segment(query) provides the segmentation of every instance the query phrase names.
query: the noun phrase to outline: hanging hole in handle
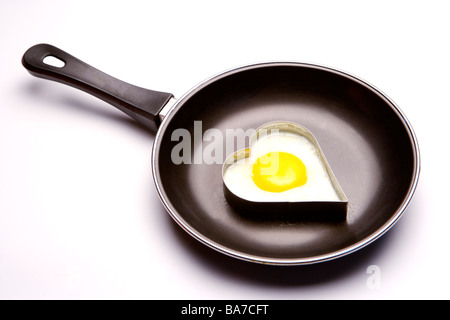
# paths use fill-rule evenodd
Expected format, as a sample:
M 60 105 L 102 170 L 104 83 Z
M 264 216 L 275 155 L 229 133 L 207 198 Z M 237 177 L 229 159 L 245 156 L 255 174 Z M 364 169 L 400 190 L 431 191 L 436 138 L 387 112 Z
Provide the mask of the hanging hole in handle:
M 54 56 L 50 55 L 48 56 L 47 56 L 43 59 L 43 63 L 54 67 L 61 68 L 65 66 L 65 62 L 62 60 Z

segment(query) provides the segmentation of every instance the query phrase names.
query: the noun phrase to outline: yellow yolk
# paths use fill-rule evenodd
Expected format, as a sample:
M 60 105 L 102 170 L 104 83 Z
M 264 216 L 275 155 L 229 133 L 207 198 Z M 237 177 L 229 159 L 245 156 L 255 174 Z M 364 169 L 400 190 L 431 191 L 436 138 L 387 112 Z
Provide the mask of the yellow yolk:
M 259 157 L 253 165 L 252 174 L 252 178 L 255 184 L 262 190 L 272 192 L 283 192 L 303 185 L 307 182 L 306 168 L 303 162 L 297 157 L 289 153 L 283 152 L 271 152 Z

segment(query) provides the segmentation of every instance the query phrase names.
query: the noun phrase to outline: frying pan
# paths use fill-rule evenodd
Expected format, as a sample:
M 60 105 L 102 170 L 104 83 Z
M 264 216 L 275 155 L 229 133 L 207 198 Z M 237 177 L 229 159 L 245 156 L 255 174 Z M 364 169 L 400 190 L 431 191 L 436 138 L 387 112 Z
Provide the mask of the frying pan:
M 236 258 L 257 263 L 279 265 L 300 265 L 326 261 L 347 255 L 373 242 L 393 226 L 405 211 L 417 186 L 420 168 L 419 148 L 414 132 L 405 116 L 392 100 L 370 84 L 352 75 L 324 66 L 291 62 L 277 62 L 261 63 L 235 68 L 212 77 L 197 85 L 180 98 L 176 100 L 172 94 L 140 88 L 111 77 L 50 44 L 40 44 L 30 48 L 23 56 L 22 63 L 32 75 L 70 85 L 89 93 L 113 105 L 156 133 L 152 153 L 152 173 L 158 194 L 167 211 L 180 227 L 196 239 L 215 250 Z M 349 200 L 346 220 L 341 222 L 295 221 L 280 219 L 253 219 L 234 211 L 224 197 L 221 163 L 175 163 L 171 158 L 171 151 L 180 142 L 171 136 L 174 131 L 181 128 L 193 137 L 199 132 L 194 123 L 201 123 L 201 133 L 213 128 L 225 132 L 230 129 L 247 130 L 275 120 L 295 122 L 309 129 L 316 137 L 336 177 Z M 193 139 L 192 157 L 202 156 L 201 139 Z M 56 67 L 43 62 L 50 55 L 64 62 L 64 66 Z

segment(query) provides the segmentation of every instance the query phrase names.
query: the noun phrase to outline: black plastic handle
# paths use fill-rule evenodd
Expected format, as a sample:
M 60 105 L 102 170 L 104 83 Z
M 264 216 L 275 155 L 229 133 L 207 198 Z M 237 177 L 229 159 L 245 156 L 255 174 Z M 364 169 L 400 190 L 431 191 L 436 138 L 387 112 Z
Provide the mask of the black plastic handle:
M 164 106 L 173 96 L 171 93 L 160 92 L 142 88 L 127 83 L 110 76 L 100 71 L 67 53 L 51 45 L 45 44 L 39 44 L 32 47 L 26 51 L 22 59 L 23 66 L 34 76 L 59 82 L 79 89 L 95 96 L 109 103 L 130 116 L 137 121 L 154 132 L 156 132 L 160 122 L 159 113 Z M 44 62 L 44 58 L 52 56 L 65 63 L 62 67 L 53 66 Z

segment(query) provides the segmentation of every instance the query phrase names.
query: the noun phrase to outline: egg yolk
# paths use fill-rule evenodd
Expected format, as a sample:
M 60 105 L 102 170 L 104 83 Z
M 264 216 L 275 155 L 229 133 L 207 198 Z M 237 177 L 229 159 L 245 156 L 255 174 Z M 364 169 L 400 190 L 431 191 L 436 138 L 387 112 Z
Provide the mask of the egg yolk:
M 283 192 L 303 185 L 307 182 L 306 168 L 303 162 L 297 157 L 289 153 L 283 152 L 271 152 L 259 157 L 253 165 L 252 174 L 252 178 L 255 184 L 262 190 L 272 192 Z

